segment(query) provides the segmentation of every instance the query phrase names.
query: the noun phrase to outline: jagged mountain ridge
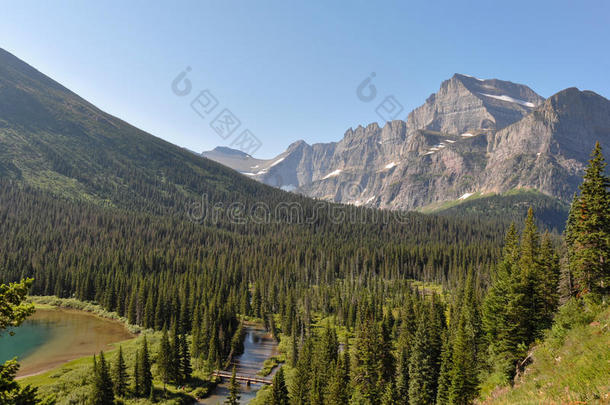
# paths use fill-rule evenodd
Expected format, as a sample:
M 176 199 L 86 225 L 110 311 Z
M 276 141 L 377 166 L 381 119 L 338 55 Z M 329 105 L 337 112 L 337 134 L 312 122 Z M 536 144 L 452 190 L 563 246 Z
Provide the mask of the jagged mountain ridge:
M 393 209 L 412 209 L 468 197 L 475 193 L 502 193 L 516 188 L 533 189 L 566 202 L 576 190 L 590 151 L 597 140 L 607 145 L 610 140 L 610 102 L 597 94 L 572 88 L 560 92 L 546 100 L 527 86 L 495 79 L 485 80 L 465 75 L 457 74 L 442 83 L 438 92 L 430 96 L 423 105 L 412 111 L 406 121 L 391 121 L 381 127 L 376 123 L 347 130 L 340 142 L 309 145 L 303 141 L 294 142 L 286 151 L 275 158 L 250 165 L 246 158 L 239 167 L 220 156 L 207 156 L 267 184 L 302 193 L 308 196 L 346 203 Z

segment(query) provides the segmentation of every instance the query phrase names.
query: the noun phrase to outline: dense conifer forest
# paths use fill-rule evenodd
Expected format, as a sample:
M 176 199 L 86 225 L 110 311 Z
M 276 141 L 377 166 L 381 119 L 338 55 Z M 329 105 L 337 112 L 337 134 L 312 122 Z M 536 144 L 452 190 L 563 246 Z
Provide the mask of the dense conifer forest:
M 355 212 L 365 221 L 337 223 L 324 213 L 311 223 L 282 221 L 237 224 L 221 217 L 215 224 L 193 223 L 177 216 L 159 216 L 64 199 L 17 182 L 3 180 L 0 195 L 0 271 L 3 283 L 33 277 L 30 293 L 91 300 L 141 326 L 163 331 L 156 370 L 164 384 L 183 384 L 190 380 L 194 367 L 210 370 L 226 368 L 241 349 L 244 317 L 261 319 L 276 338 L 288 341 L 285 371 L 276 373 L 268 402 L 275 404 L 362 404 L 470 404 L 478 395 L 483 378 L 511 382 L 527 365 L 529 347 L 552 325 L 555 312 L 561 302 L 608 295 L 610 201 L 603 157 L 599 145 L 595 150 L 583 184 L 571 208 L 564 244 L 556 235 L 540 232 L 531 209 L 523 223 L 512 225 L 417 214 L 391 218 L 388 222 L 371 221 L 372 210 L 340 206 L 346 212 Z M 145 338 L 131 371 L 119 357 L 112 368 L 101 353 L 94 361 L 93 398 L 100 404 L 112 403 L 114 395 L 152 396 L 151 354 Z M 410 280 L 426 281 L 440 288 L 417 289 Z M 128 374 L 134 379 L 133 389 L 120 382 Z

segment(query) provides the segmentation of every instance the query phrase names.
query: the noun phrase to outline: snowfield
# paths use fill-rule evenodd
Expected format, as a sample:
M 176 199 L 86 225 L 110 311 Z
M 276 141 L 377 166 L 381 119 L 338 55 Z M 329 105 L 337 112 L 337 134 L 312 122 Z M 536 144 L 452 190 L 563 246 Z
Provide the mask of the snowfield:
M 328 174 L 324 177 L 323 176 L 323 180 L 332 177 L 339 175 L 342 171 L 341 169 L 338 169 Z
M 272 167 L 278 164 L 284 160 L 286 158 L 284 157 L 281 158 L 277 160 L 268 167 Z
M 500 96 L 483 93 L 479 93 L 479 94 L 496 99 L 500 100 L 519 104 L 528 107 L 532 108 L 536 107 L 536 105 L 530 102 L 528 102 L 524 100 L 516 99 L 506 95 L 502 95 Z

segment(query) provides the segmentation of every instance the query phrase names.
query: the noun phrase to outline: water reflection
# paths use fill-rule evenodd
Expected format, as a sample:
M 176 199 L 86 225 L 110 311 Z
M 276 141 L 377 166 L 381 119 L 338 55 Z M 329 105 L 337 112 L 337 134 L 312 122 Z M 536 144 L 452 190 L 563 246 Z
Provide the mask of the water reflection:
M 277 354 L 277 344 L 270 334 L 263 329 L 253 326 L 248 326 L 245 328 L 244 349 L 244 353 L 234 361 L 237 373 L 254 375 L 262 368 L 264 361 L 268 358 Z M 211 396 L 201 401 L 200 404 L 222 404 L 229 394 L 229 381 L 223 381 L 214 391 Z M 256 392 L 262 387 L 258 384 L 252 384 L 248 387 L 245 383 L 240 383 L 241 395 L 240 404 L 246 404 L 256 396 Z

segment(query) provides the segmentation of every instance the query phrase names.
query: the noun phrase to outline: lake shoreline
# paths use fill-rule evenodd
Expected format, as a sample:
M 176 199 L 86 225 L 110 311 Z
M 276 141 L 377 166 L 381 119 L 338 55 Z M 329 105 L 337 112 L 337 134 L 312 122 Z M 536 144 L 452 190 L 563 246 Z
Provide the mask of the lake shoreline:
M 35 311 L 20 328 L 24 335 L 19 339 L 20 329 L 16 329 L 16 335 L 10 338 L 12 346 L 5 347 L 4 356 L 17 357 L 20 367 L 17 378 L 19 380 L 39 375 L 61 367 L 72 361 L 95 354 L 102 350 L 112 350 L 115 344 L 133 339 L 137 336 L 130 332 L 119 320 L 102 317 L 97 314 L 76 309 L 44 305 L 37 306 Z M 34 341 L 28 340 L 33 335 L 43 336 Z
M 135 335 L 144 332 L 144 329 L 138 325 L 130 324 L 127 318 L 120 316 L 118 313 L 105 310 L 102 306 L 91 302 L 83 301 L 73 298 L 61 298 L 54 296 L 40 296 L 32 295 L 27 298 L 28 302 L 33 304 L 37 308 L 60 308 L 86 312 L 101 318 L 115 321 L 123 323 L 126 329 L 131 333 Z

